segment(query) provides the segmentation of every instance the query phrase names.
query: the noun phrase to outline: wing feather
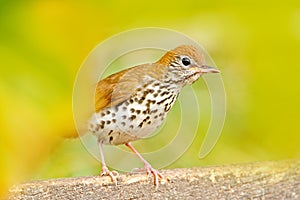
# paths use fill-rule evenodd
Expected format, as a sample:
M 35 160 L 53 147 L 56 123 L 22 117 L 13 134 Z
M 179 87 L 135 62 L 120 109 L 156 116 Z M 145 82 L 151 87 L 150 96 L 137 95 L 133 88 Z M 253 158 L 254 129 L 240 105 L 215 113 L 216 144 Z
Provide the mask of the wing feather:
M 142 83 L 143 79 L 147 73 L 147 68 L 149 68 L 149 63 L 144 65 L 138 66 L 124 70 L 120 72 L 111 75 L 104 79 L 100 80 L 97 84 L 95 92 L 95 111 L 98 112 L 105 108 L 114 106 L 128 99 L 135 94 L 138 86 Z
M 114 106 L 127 100 L 131 97 L 135 95 L 138 87 L 141 87 L 145 80 L 150 78 L 158 80 L 161 79 L 162 75 L 166 70 L 165 66 L 155 63 L 153 64 L 145 64 L 133 67 L 111 75 L 104 79 L 100 80 L 97 84 L 95 94 L 95 111 L 98 112 L 105 108 Z

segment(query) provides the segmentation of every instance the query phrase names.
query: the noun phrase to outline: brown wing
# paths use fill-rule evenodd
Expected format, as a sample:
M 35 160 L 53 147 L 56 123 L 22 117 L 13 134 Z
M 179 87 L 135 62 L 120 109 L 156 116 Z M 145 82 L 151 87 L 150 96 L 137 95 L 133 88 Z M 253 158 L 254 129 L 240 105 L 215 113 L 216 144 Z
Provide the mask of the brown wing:
M 114 74 L 98 82 L 96 87 L 95 96 L 95 111 L 98 112 L 103 109 L 109 107 L 114 106 L 128 99 L 135 94 L 138 86 L 143 80 L 143 79 L 149 70 L 148 70 L 151 64 L 146 64 L 144 65 L 138 66 L 124 70 L 120 72 Z

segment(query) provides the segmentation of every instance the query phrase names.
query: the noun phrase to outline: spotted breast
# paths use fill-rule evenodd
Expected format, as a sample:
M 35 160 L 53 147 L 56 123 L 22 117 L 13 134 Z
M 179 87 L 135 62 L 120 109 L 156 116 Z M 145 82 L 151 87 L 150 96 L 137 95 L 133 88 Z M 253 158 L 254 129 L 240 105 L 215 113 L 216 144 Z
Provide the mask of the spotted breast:
M 178 96 L 180 88 L 177 86 L 167 82 L 163 83 L 160 81 L 148 76 L 145 76 L 142 84 L 137 87 L 136 93 L 129 98 L 129 99 L 114 106 L 106 108 L 97 113 L 94 114 L 89 122 L 89 130 L 94 134 L 105 144 L 111 144 L 115 145 L 128 143 L 128 142 L 143 138 L 154 132 L 162 123 Z

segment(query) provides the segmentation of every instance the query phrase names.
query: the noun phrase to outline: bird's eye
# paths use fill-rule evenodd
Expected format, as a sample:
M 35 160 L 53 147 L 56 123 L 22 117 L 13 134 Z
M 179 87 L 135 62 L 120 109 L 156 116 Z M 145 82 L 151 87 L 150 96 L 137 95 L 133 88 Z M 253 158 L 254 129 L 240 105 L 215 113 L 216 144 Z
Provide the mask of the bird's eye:
M 183 57 L 181 61 L 184 66 L 187 66 L 191 64 L 191 62 L 189 58 L 187 57 Z

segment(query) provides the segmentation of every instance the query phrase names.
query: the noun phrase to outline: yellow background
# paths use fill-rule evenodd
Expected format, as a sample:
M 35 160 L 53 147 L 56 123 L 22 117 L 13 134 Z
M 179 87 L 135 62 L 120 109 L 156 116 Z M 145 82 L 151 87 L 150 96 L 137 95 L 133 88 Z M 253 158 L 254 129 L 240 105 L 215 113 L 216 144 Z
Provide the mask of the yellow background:
M 74 135 L 75 131 L 72 115 L 72 89 L 77 70 L 90 51 L 100 42 L 114 34 L 133 28 L 148 27 L 162 27 L 177 30 L 193 38 L 203 45 L 221 70 L 227 95 L 227 113 L 225 125 L 220 139 L 212 153 L 202 161 L 197 158 L 203 136 L 199 136 L 184 155 L 169 167 L 184 167 L 295 158 L 300 158 L 300 128 L 299 124 L 300 98 L 299 80 L 300 66 L 300 5 L 294 1 L 248 1 L 247 3 L 239 1 L 196 1 L 186 0 L 181 2 L 152 0 L 150 4 L 143 1 L 49 1 L 0 1 L 0 154 L 0 191 L 4 192 L 11 184 L 24 180 L 99 174 L 100 164 L 90 156 L 78 140 L 63 140 L 61 136 Z

